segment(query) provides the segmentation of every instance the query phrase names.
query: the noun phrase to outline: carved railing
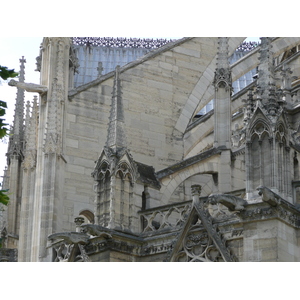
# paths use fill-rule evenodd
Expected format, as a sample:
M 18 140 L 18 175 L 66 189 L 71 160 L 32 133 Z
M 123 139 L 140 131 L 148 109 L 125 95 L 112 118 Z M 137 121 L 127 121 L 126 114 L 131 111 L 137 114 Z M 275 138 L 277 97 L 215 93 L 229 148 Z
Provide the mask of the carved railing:
M 235 50 L 241 52 L 251 51 L 259 45 L 259 43 L 257 42 L 244 42 Z
M 72 37 L 72 41 L 74 45 L 98 46 L 108 47 L 127 48 L 142 48 L 153 49 L 161 47 L 167 43 L 175 41 L 175 39 L 164 39 L 142 38 L 125 38 L 119 37 L 115 38 L 111 37 Z
M 176 41 L 176 39 L 170 39 L 138 38 L 130 38 L 116 37 L 118 38 L 110 37 L 72 37 L 72 41 L 74 45 L 98 46 L 108 47 L 127 48 L 142 48 L 153 49 L 161 47 L 166 44 L 172 42 Z M 250 51 L 257 47 L 260 44 L 257 42 L 243 42 L 236 50 L 242 52 L 246 51 Z
M 182 225 L 191 208 L 192 200 L 168 205 L 166 205 L 141 211 L 139 213 L 141 217 L 142 227 L 142 233 L 147 232 L 152 232 L 160 230 L 165 228 L 172 227 L 178 227 Z

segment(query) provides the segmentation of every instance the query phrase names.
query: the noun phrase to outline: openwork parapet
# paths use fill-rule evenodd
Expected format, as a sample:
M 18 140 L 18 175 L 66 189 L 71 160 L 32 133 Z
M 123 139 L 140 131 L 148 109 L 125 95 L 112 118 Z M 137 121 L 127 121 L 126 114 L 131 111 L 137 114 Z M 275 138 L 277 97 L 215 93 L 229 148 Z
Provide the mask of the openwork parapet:
M 106 47 L 129 48 L 142 48 L 153 49 L 161 47 L 166 44 L 176 40 L 168 39 L 163 39 L 141 38 L 125 38 L 119 37 L 115 38 L 111 37 L 72 37 L 72 41 L 74 45 L 98 46 Z
M 158 207 L 156 208 L 144 210 L 139 213 L 142 218 L 143 226 L 142 232 L 155 231 L 165 228 L 169 227 L 175 227 L 180 226 L 183 224 L 186 217 L 190 211 L 191 207 L 191 201 L 187 201 L 185 202 L 177 203 Z
M 259 45 L 259 43 L 257 42 L 244 42 L 235 50 L 241 52 L 251 51 Z

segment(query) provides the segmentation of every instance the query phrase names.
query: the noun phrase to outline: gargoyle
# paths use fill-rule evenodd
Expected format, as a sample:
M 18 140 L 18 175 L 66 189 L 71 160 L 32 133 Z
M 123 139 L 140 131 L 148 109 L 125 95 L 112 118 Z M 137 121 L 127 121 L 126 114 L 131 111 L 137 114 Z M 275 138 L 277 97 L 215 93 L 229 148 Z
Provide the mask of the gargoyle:
M 99 226 L 100 225 L 89 224 L 85 224 L 81 226 L 82 230 L 82 232 L 91 236 L 94 236 L 108 238 L 112 238 L 112 236 L 110 234 L 103 231 L 103 227 Z
M 225 194 L 213 194 L 208 197 L 208 199 L 210 204 L 215 204 L 220 203 L 225 206 L 231 211 L 240 211 L 245 209 L 245 205 L 247 205 L 247 201 L 239 197 L 231 195 Z
M 9 81 L 8 85 L 11 86 L 15 86 L 19 88 L 25 89 L 28 92 L 36 92 L 42 94 L 46 93 L 48 91 L 48 87 L 47 86 L 31 83 L 19 82 L 13 79 Z
M 61 233 L 57 233 L 53 234 L 48 237 L 49 240 L 57 240 L 59 239 L 64 241 L 65 243 L 70 244 L 86 244 L 89 238 L 89 236 L 83 233 L 73 232 L 63 232 Z
M 272 206 L 276 206 L 280 204 L 281 202 L 281 197 L 268 188 L 263 186 L 259 186 L 258 188 L 257 186 L 258 194 L 262 196 L 262 200 L 265 202 L 266 202 Z

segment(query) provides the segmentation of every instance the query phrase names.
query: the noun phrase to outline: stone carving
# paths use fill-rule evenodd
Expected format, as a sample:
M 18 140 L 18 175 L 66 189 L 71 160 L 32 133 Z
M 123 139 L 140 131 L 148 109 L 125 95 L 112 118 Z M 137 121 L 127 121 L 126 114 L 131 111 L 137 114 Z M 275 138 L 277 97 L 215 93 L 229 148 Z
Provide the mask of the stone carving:
M 244 228 L 241 228 L 237 229 L 233 229 L 231 233 L 231 237 L 238 236 L 236 237 L 242 236 L 244 230 L 242 229 Z
M 268 188 L 263 186 L 260 186 L 256 189 L 258 190 L 258 194 L 262 196 L 262 200 L 265 202 L 266 202 L 272 206 L 276 206 L 280 204 L 281 202 L 281 197 L 279 196 Z
M 220 86 L 222 83 L 225 84 L 227 89 L 231 84 L 231 70 L 223 68 L 222 68 L 215 70 L 215 75 L 213 84 L 217 87 L 216 88 Z
M 143 212 L 140 214 L 144 222 L 143 227 L 143 232 L 154 231 L 169 227 L 176 227 L 180 226 L 184 223 L 187 216 L 191 208 L 190 204 L 185 203 L 183 204 L 177 204 L 163 208 L 159 208 L 153 211 L 147 212 Z
M 40 72 L 41 70 L 42 57 L 41 53 L 40 55 L 36 57 L 36 67 L 35 71 L 36 71 Z
M 49 240 L 58 240 L 58 239 L 65 242 L 69 244 L 75 244 L 79 243 L 82 244 L 86 244 L 89 237 L 89 236 L 83 233 L 73 232 L 64 232 L 62 233 L 57 233 L 53 234 L 48 237 Z
M 256 48 L 259 44 L 258 42 L 244 42 L 235 50 L 241 52 L 246 52 L 251 51 Z
M 226 244 L 226 240 L 224 240 L 224 238 L 217 225 L 213 223 L 213 220 L 208 211 L 208 210 L 204 209 L 204 202 L 202 201 L 197 202 L 199 203 L 194 203 L 194 206 L 198 214 L 200 220 L 213 242 L 216 248 L 220 253 L 224 261 L 236 261 L 236 260 L 235 256 L 231 254 L 229 249 Z
M 224 261 L 220 252 L 216 247 L 213 242 L 209 235 L 204 231 L 198 233 L 191 233 L 186 236 L 184 240 L 182 250 L 178 252 L 175 258 L 175 261 L 182 262 L 220 262 Z
M 0 240 L 0 246 L 3 248 L 5 248 L 6 244 L 7 236 L 7 230 L 5 226 L 1 231 L 0 236 L 1 237 Z
M 77 57 L 74 49 L 72 48 L 74 47 L 70 47 L 70 56 L 69 54 L 70 59 L 70 63 L 73 67 L 74 69 L 74 73 L 79 73 L 79 68 L 80 66 L 79 61 Z
M 200 196 L 202 188 L 201 185 L 192 185 L 191 188 L 191 192 L 192 196 Z
M 103 38 L 97 37 L 73 37 L 72 40 L 75 45 L 98 46 L 106 47 L 129 48 L 145 48 L 149 49 L 162 47 L 163 45 L 176 40 L 158 39 L 153 39 L 147 38 L 149 39 L 133 38 L 126 38 L 118 37 L 120 38 L 104 37 Z
M 208 201 L 199 198 L 199 192 L 196 188 L 201 186 L 193 186 L 193 206 L 188 218 L 183 227 L 179 236 L 176 240 L 172 254 L 168 253 L 166 259 L 173 261 L 236 261 L 235 256 L 231 254 L 230 250 L 227 246 L 223 235 L 220 231 L 217 224 L 215 224 L 213 219 L 206 207 Z M 195 234 L 197 229 L 200 233 Z
M 55 256 L 54 262 L 77 262 L 81 261 L 85 262 L 89 262 L 90 260 L 84 248 L 84 245 L 78 244 L 68 244 L 62 243 L 53 247 L 56 253 L 56 258 Z
M 85 224 L 81 226 L 81 232 L 90 236 L 92 236 L 103 237 L 107 239 L 112 238 L 112 236 L 108 233 L 102 230 L 104 229 L 102 226 L 93 224 Z
M 244 210 L 246 205 L 247 205 L 247 201 L 239 197 L 233 195 L 221 194 L 213 194 L 208 197 L 210 205 L 211 204 L 216 204 L 220 203 L 227 207 L 230 211 L 239 211 Z
M 40 94 L 43 94 L 47 92 L 48 91 L 48 87 L 47 86 L 31 83 L 19 82 L 13 79 L 9 81 L 8 85 L 11 86 L 15 86 L 19 88 L 24 89 L 28 92 L 36 92 Z
M 240 129 L 239 128 L 237 123 L 235 124 L 235 128 L 232 132 L 231 140 L 232 142 L 232 146 L 235 147 L 240 147 L 245 141 L 245 132 L 244 128 Z
M 63 232 L 50 235 L 48 238 L 52 243 L 51 246 L 55 251 L 56 255 L 53 262 L 64 262 L 85 261 L 89 261 L 88 254 L 87 256 L 84 246 L 88 243 L 89 236 L 83 233 L 75 232 Z
M 173 243 L 169 244 L 166 244 L 162 243 L 164 244 L 154 246 L 154 245 L 149 246 L 148 244 L 147 246 L 142 248 L 141 251 L 142 254 L 146 254 L 147 255 L 157 253 L 161 253 L 170 251 L 173 247 Z
M 1 248 L 0 249 L 0 262 L 17 262 L 18 260 L 17 255 L 18 257 L 18 253 L 17 249 Z
M 98 62 L 98 66 L 97 69 L 98 73 L 98 77 L 101 77 L 102 75 L 103 67 L 103 63 L 102 62 Z
M 53 247 L 56 252 L 56 257 L 54 260 L 54 262 L 68 262 L 72 261 L 71 256 L 72 258 L 72 253 L 75 245 L 73 244 L 61 244 L 58 246 Z

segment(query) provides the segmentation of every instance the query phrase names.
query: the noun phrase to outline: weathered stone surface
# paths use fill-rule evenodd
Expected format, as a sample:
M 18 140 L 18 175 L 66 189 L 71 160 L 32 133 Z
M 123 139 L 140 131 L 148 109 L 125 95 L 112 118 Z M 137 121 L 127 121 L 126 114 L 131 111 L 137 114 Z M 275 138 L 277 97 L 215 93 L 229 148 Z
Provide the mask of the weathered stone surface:
M 144 56 L 107 74 L 98 74 L 97 79 L 72 89 L 73 74 L 76 67 L 76 60 L 68 38 L 44 38 L 43 46 L 40 87 L 46 86 L 39 102 L 39 113 L 29 106 L 23 119 L 22 78 L 18 84 L 18 103 L 8 155 L 9 169 L 6 174 L 4 187 L 13 191 L 12 203 L 0 225 L 8 220 L 7 247 L 16 248 L 19 242 L 19 259 L 23 261 L 52 261 L 51 250 L 45 247 L 48 234 L 78 230 L 79 226 L 74 224 L 74 218 L 81 217 L 87 222 L 94 222 L 104 227 L 109 236 L 88 236 L 89 244 L 80 244 L 70 241 L 54 245 L 58 261 L 165 261 L 176 244 L 176 260 L 186 260 L 187 256 L 180 252 L 180 247 L 192 247 L 198 254 L 188 255 L 191 260 L 201 257 L 199 238 L 217 251 L 204 259 L 212 261 L 231 260 L 224 252 L 233 253 L 238 261 L 300 261 L 299 248 L 300 211 L 297 207 L 300 182 L 299 159 L 300 152 L 299 115 L 299 82 L 292 77 L 299 77 L 299 38 L 264 38 L 259 46 L 230 65 L 228 59 L 243 40 L 239 38 L 185 38 L 149 52 Z M 258 79 L 242 90 L 232 95 L 231 85 L 243 75 L 258 67 Z M 202 206 L 198 208 L 198 218 L 190 215 L 187 206 L 191 204 L 193 185 L 202 185 Z M 200 116 L 196 114 L 213 99 L 215 108 Z M 191 226 L 183 227 L 188 217 Z M 217 201 L 207 201 L 218 195 Z

